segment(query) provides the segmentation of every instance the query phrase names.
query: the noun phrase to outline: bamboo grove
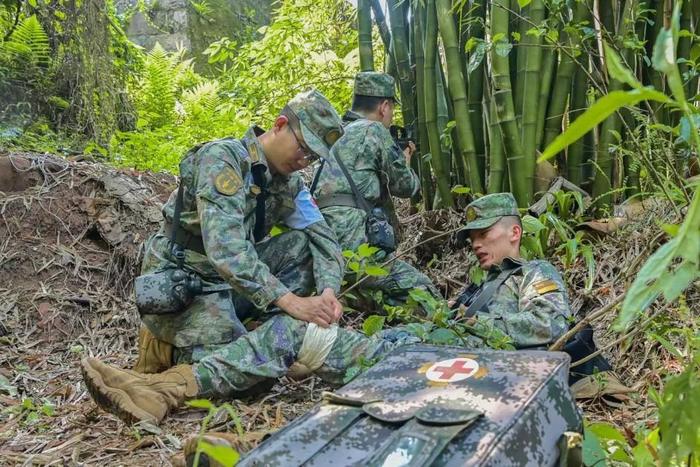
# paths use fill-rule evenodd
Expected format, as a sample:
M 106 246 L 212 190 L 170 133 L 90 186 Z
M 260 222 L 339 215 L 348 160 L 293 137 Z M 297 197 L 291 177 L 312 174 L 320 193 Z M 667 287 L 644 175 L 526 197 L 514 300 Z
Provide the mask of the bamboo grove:
M 661 28 L 670 21 L 673 0 L 388 0 L 358 0 L 358 23 L 361 69 L 372 70 L 372 30 L 375 25 L 385 49 L 385 69 L 397 79 L 401 96 L 403 121 L 412 139 L 417 142 L 419 157 L 414 157 L 414 166 L 423 180 L 422 196 L 425 207 L 454 206 L 462 193 L 513 192 L 521 206 L 527 206 L 557 173 L 589 192 L 601 207 L 644 191 L 646 182 L 661 183 L 660 171 L 680 180 L 698 157 L 683 144 L 688 125 L 666 109 L 645 103 L 618 111 L 550 162 L 536 163 L 539 154 L 598 97 L 627 86 L 607 74 L 610 49 L 641 82 L 669 93 L 664 76 L 652 68 L 652 47 Z M 682 4 L 677 62 L 681 69 L 687 96 L 697 105 L 700 61 L 700 1 L 687 1 Z M 662 152 L 651 152 L 639 134 L 651 129 Z

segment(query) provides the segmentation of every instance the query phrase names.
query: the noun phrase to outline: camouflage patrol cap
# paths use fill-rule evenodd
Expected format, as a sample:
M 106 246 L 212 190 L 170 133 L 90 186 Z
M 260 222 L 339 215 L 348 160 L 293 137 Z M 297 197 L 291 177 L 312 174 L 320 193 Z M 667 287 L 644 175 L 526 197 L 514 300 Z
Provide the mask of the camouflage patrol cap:
M 504 216 L 519 216 L 516 200 L 511 193 L 495 193 L 484 196 L 473 201 L 467 206 L 466 215 L 467 223 L 464 229 L 467 230 L 489 228 Z
M 313 152 L 324 159 L 329 157 L 329 149 L 342 135 L 344 131 L 340 117 L 328 100 L 318 90 L 312 89 L 299 93 L 289 101 L 283 112 L 291 110 L 290 124 L 298 126 L 301 131 L 304 141 Z
M 377 97 L 384 97 L 393 99 L 398 102 L 395 93 L 395 81 L 393 77 L 385 73 L 370 71 L 365 72 L 361 72 L 356 75 L 354 85 L 354 94 L 359 95 Z

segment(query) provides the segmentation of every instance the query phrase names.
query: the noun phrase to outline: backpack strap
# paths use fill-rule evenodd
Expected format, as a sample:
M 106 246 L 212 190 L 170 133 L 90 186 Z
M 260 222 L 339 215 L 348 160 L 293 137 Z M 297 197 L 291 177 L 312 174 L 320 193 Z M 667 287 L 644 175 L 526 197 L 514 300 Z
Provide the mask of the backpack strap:
M 487 284 L 475 298 L 471 304 L 467 308 L 465 315 L 468 317 L 472 317 L 484 307 L 490 300 L 498 289 L 509 277 L 522 269 L 522 265 L 517 267 L 505 269 L 492 281 Z

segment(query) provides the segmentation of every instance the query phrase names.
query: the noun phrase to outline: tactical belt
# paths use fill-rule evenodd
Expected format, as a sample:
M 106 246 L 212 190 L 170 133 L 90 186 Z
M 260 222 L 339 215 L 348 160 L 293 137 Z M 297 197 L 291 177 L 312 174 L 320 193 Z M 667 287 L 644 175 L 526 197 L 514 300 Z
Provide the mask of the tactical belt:
M 181 228 L 173 229 L 173 224 L 167 220 L 164 221 L 162 232 L 174 232 L 173 238 L 172 242 L 185 249 L 193 251 L 203 255 L 206 255 L 202 237 L 198 235 L 190 233 Z
M 333 195 L 324 196 L 315 201 L 319 209 L 321 209 L 332 206 L 340 206 L 351 207 L 359 209 L 363 209 L 356 203 L 354 196 L 349 194 L 331 194 Z

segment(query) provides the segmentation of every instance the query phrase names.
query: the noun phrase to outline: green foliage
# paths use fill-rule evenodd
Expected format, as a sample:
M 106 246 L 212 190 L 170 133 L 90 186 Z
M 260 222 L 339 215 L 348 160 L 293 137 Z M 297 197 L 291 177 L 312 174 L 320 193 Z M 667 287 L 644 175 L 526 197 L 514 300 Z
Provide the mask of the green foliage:
M 212 445 L 202 440 L 212 419 L 222 411 L 226 413 L 233 423 L 237 433 L 241 436 L 245 435 L 241 419 L 235 407 L 228 403 L 217 406 L 207 399 L 188 400 L 187 405 L 194 408 L 204 409 L 209 411 L 202 421 L 198 437 L 197 449 L 194 456 L 193 465 L 196 466 L 200 465 L 200 458 L 202 453 L 205 453 L 208 457 L 225 466 L 232 466 L 236 464 L 240 457 L 239 453 L 230 447 L 221 445 Z
M 21 21 L 11 34 L 7 41 L 0 42 L 0 64 L 4 59 L 16 66 L 15 70 L 19 72 L 21 66 L 29 67 L 36 71 L 36 67 L 45 67 L 49 65 L 50 59 L 50 55 L 49 38 L 35 15 L 31 15 Z
M 30 398 L 24 397 L 20 404 L 7 407 L 3 409 L 3 413 L 7 413 L 20 418 L 22 425 L 39 425 L 40 428 L 45 425 L 45 418 L 55 416 L 55 405 L 47 399 L 42 400 L 40 403 Z

